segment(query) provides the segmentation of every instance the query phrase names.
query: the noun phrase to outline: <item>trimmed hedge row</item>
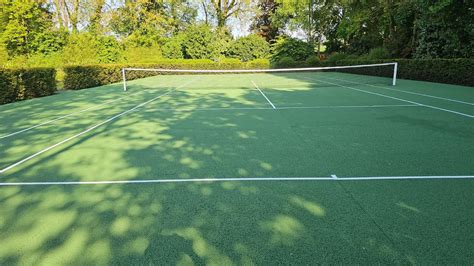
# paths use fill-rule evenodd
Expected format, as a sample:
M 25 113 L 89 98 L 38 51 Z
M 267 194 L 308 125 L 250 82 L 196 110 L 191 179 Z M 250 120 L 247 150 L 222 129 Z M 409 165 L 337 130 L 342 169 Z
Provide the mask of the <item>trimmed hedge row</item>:
M 64 88 L 74 90 L 88 88 L 122 81 L 121 69 L 125 67 L 152 68 L 183 69 L 266 69 L 270 68 L 270 64 L 268 60 L 264 59 L 260 59 L 247 62 L 241 62 L 237 59 L 226 59 L 216 62 L 209 60 L 179 60 L 168 59 L 151 64 L 134 64 L 128 65 L 116 64 L 81 66 L 71 66 L 64 68 L 65 73 Z M 474 59 L 429 59 L 425 60 L 407 59 L 385 60 L 354 60 L 322 61 L 312 60 L 304 62 L 292 62 L 292 64 L 283 66 L 276 65 L 273 67 L 309 67 L 369 64 L 391 62 L 399 62 L 398 74 L 398 78 L 463 85 L 470 86 L 474 86 Z M 347 70 L 342 71 L 358 74 L 363 74 L 388 77 L 392 76 L 392 67 L 378 67 L 376 68 L 363 68 Z M 127 80 L 135 79 L 155 75 L 156 73 L 151 73 L 135 71 L 129 71 L 127 74 Z
M 469 86 L 474 86 L 474 59 L 387 59 L 385 60 L 350 60 L 328 61 L 314 61 L 309 64 L 306 62 L 294 62 L 290 65 L 284 65 L 287 67 L 299 67 L 303 66 L 314 67 L 353 65 L 381 63 L 392 62 L 398 62 L 398 78 L 433 82 L 453 84 Z M 357 74 L 362 74 L 391 77 L 393 69 L 393 67 L 379 67 L 375 68 L 363 68 L 348 70 L 344 71 Z M 277 65 L 274 67 L 281 67 Z
M 192 60 L 176 60 L 170 59 L 151 64 L 131 64 L 127 65 L 119 64 L 109 64 L 82 66 L 73 66 L 65 67 L 64 71 L 66 75 L 64 81 L 64 88 L 75 90 L 99 86 L 122 81 L 121 69 L 126 67 L 145 68 L 187 69 L 268 69 L 270 65 L 269 61 L 265 59 L 259 59 L 247 62 L 242 62 L 237 59 L 225 59 L 218 62 L 204 59 Z M 127 74 L 127 80 L 131 80 L 144 77 L 156 75 L 156 72 L 130 71 Z
M 0 104 L 10 103 L 16 101 L 51 95 L 56 92 L 56 79 L 55 81 L 56 71 L 54 68 L 30 68 L 28 69 L 0 69 Z

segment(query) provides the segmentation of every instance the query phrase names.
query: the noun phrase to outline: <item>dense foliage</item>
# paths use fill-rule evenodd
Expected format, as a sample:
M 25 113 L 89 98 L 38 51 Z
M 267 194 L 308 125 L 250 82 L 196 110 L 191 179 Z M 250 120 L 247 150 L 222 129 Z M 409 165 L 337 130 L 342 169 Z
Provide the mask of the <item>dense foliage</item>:
M 0 104 L 8 103 L 21 100 L 45 96 L 53 94 L 56 90 L 55 70 L 51 68 L 41 68 L 19 69 L 0 69 Z
M 261 58 L 267 58 L 270 53 L 270 47 L 266 41 L 261 37 L 257 35 L 252 34 L 245 37 L 240 38 L 234 41 L 229 47 L 226 53 L 227 57 L 235 58 L 239 59 L 243 61 L 247 61 L 256 59 Z
M 272 54 L 271 58 L 272 62 L 277 63 L 282 60 L 288 60 L 288 58 L 297 61 L 303 61 L 310 57 L 314 55 L 314 47 L 310 44 L 306 42 L 292 38 L 286 38 L 282 37 L 277 39 L 275 43 L 272 46 Z
M 201 1 L 171 0 L 156 1 L 136 0 L 112 4 L 104 0 L 60 0 L 56 1 L 38 0 L 16 1 L 0 0 L 0 63 L 5 66 L 58 66 L 74 64 L 119 63 L 131 62 L 135 63 L 146 62 L 160 58 L 184 58 L 217 60 L 224 57 L 238 58 L 244 61 L 268 56 L 267 46 L 253 34 L 242 38 L 232 37 L 229 21 L 234 17 L 250 20 L 250 30 L 263 38 L 276 48 L 285 39 L 288 45 L 296 44 L 294 48 L 304 50 L 290 52 L 273 49 L 272 61 L 287 60 L 301 61 L 311 56 L 323 57 L 323 52 L 329 55 L 334 52 L 358 56 L 365 55 L 369 58 L 377 57 L 371 53 L 379 52 L 379 58 L 471 58 L 474 52 L 474 3 L 467 0 L 444 0 L 440 1 L 422 0 L 385 1 L 379 0 L 364 1 L 316 0 L 286 1 L 282 0 L 234 1 L 205 0 Z M 313 47 L 310 55 L 299 41 L 307 43 L 307 47 Z M 141 53 L 147 54 L 140 58 Z

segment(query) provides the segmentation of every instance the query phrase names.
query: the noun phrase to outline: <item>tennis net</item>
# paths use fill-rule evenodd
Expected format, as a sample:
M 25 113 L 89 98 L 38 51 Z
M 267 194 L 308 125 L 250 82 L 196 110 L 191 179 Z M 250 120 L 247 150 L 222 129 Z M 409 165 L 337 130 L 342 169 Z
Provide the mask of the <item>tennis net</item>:
M 294 68 L 266 69 L 242 69 L 230 70 L 208 69 L 204 70 L 198 69 L 175 69 L 153 68 L 122 68 L 123 88 L 126 92 L 129 88 L 129 81 L 135 79 L 153 76 L 160 76 L 162 79 L 168 77 L 185 81 L 190 80 L 192 77 L 202 79 L 199 83 L 187 85 L 187 89 L 198 88 L 204 89 L 221 88 L 244 88 L 248 86 L 248 82 L 257 78 L 265 87 L 285 87 L 298 86 L 299 83 L 311 83 L 315 86 L 333 86 L 361 84 L 370 84 L 391 85 L 395 86 L 397 81 L 397 63 L 380 63 L 378 64 L 354 65 L 322 67 Z

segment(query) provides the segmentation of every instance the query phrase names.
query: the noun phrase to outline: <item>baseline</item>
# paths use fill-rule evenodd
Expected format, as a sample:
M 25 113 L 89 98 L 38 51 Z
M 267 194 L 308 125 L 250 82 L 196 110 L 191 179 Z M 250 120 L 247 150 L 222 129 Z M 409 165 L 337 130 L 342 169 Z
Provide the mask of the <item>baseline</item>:
M 345 181 L 366 181 L 389 180 L 441 180 L 474 179 L 474 175 L 460 176 L 384 176 L 362 177 L 340 177 L 332 174 L 330 177 L 260 177 L 238 178 L 199 178 L 177 179 L 161 179 L 139 180 L 127 180 L 105 181 L 56 181 L 34 182 L 0 182 L 0 186 L 38 186 L 61 185 L 102 185 L 125 184 L 139 184 L 162 183 L 204 183 L 217 182 L 240 181 L 330 181 L 334 182 Z
M 379 108 L 402 107 L 423 107 L 419 105 L 409 104 L 401 104 L 399 105 L 353 105 L 343 106 L 345 105 L 337 106 L 286 106 L 278 107 L 277 110 L 300 109 L 336 109 L 359 108 Z M 150 111 L 160 111 L 181 112 L 204 111 L 226 111 L 226 110 L 230 111 L 235 110 L 272 110 L 275 108 L 269 107 L 217 107 L 213 108 L 160 108 L 149 110 Z

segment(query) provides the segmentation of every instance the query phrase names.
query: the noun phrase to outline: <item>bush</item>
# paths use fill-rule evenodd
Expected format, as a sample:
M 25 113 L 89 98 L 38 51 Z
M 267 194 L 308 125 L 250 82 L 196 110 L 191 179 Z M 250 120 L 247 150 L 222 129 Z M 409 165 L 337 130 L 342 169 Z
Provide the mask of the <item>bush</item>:
M 222 58 L 217 62 L 218 66 L 218 69 L 242 69 L 246 68 L 246 65 L 242 63 L 239 59 L 231 58 Z
M 50 95 L 56 91 L 56 83 L 55 79 L 56 71 L 52 68 L 32 68 L 30 69 L 0 69 L 0 104 L 8 103 L 21 100 Z
M 241 62 L 237 59 L 227 59 L 216 62 L 206 59 L 197 59 L 193 60 L 179 59 L 175 60 L 165 59 L 152 64 L 118 64 L 79 66 L 69 66 L 64 68 L 65 75 L 64 82 L 64 88 L 74 90 L 88 88 L 122 81 L 121 69 L 125 67 L 159 68 L 176 69 L 262 69 L 269 68 L 269 60 L 255 60 L 244 63 Z M 155 75 L 157 73 L 136 71 L 129 71 L 127 74 L 127 80 L 130 80 Z
M 290 58 L 294 61 L 305 61 L 309 57 L 314 55 L 314 47 L 306 42 L 297 39 L 286 37 L 280 37 L 272 46 L 272 52 L 271 61 L 274 63 L 278 63 L 283 58 Z
M 183 51 L 182 40 L 176 37 L 168 39 L 162 47 L 162 51 L 163 57 L 170 59 L 182 59 L 184 55 L 183 56 Z
M 247 61 L 260 58 L 266 58 L 269 56 L 270 48 L 269 44 L 265 40 L 265 39 L 255 34 L 244 37 L 242 37 L 234 41 L 230 46 L 226 54 L 228 57 L 241 59 L 239 60 L 243 61 Z
M 275 67 L 280 68 L 294 67 L 298 65 L 296 61 L 293 58 L 289 57 L 281 57 L 275 64 L 274 63 Z
M 309 66 L 318 66 L 320 62 L 320 59 L 316 56 L 311 56 L 306 59 L 306 65 Z
M 247 68 L 250 69 L 269 69 L 270 67 L 270 61 L 267 59 L 256 59 L 247 62 Z
M 135 47 L 133 46 L 127 47 L 123 53 L 123 62 L 144 63 L 150 63 L 158 61 L 163 59 L 160 47 L 157 45 L 152 45 L 154 46 L 144 47 Z
M 443 83 L 455 84 L 459 85 L 474 86 L 474 75 L 471 74 L 474 72 L 474 59 L 401 59 L 365 60 L 360 59 L 356 60 L 322 61 L 320 66 L 352 65 L 369 64 L 392 62 L 398 62 L 398 78 Z M 379 76 L 392 77 L 393 71 L 392 65 L 387 67 L 361 68 L 348 70 L 344 71 L 349 73 L 374 75 Z
M 114 37 L 110 36 L 102 36 L 95 40 L 95 44 L 94 45 L 96 49 L 97 58 L 100 63 L 111 63 L 119 61 L 120 58 L 121 60 L 123 49 L 121 45 Z
M 97 51 L 96 42 L 92 34 L 86 33 L 81 33 L 77 34 L 70 35 L 68 44 L 64 47 L 63 54 L 63 63 L 66 65 L 91 64 L 95 64 L 99 63 L 97 56 Z
M 330 54 L 328 58 L 328 61 L 332 61 L 333 62 L 343 60 L 347 58 L 347 55 L 343 53 L 333 52 L 335 53 Z
M 382 47 L 378 47 L 380 48 L 374 48 L 369 51 L 368 55 L 368 59 L 372 60 L 381 59 L 387 59 L 391 57 L 389 52 L 384 48 Z
M 216 48 L 214 34 L 212 30 L 209 26 L 205 25 L 196 25 L 188 28 L 185 36 L 183 42 L 183 46 L 186 58 L 195 59 L 217 59 L 219 56 L 219 52 Z
M 7 64 L 8 60 L 8 54 L 6 49 L 4 45 L 0 42 L 0 67 L 2 67 Z

